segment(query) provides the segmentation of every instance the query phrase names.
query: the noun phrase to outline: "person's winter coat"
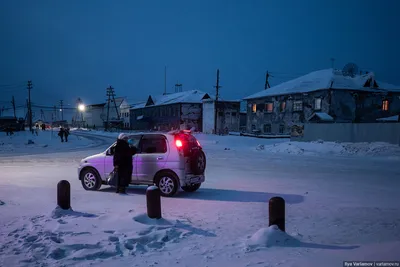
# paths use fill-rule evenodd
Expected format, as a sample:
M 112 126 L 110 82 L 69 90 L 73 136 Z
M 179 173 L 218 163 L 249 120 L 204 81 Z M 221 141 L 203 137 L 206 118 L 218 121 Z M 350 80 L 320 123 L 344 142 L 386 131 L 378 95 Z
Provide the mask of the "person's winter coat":
M 133 159 L 133 155 L 136 154 L 136 147 L 130 147 L 127 141 L 120 139 L 118 139 L 116 144 L 114 153 L 113 162 L 114 167 L 118 166 L 118 170 L 119 184 L 120 187 L 126 187 L 130 184 L 132 177 L 133 165 L 132 161 Z
M 59 136 L 62 138 L 64 137 L 65 131 L 63 128 L 60 128 L 58 135 Z

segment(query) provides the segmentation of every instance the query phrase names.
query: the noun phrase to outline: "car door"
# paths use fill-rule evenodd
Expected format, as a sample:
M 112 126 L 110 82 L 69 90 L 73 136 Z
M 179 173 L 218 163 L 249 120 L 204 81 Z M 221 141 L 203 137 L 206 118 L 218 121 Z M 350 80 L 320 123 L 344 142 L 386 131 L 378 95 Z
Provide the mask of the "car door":
M 104 165 L 104 169 L 105 177 L 107 178 L 114 168 L 113 164 L 113 160 L 116 142 L 106 151 L 106 155 Z M 131 145 L 138 147 L 142 135 L 131 135 L 133 136 L 129 136 L 128 141 Z M 137 174 L 136 165 L 136 155 L 134 155 L 132 159 L 133 166 L 131 182 L 133 182 L 137 180 L 136 172 Z
M 111 172 L 112 172 L 114 168 L 113 163 L 113 157 L 116 143 L 115 143 L 109 147 L 106 151 L 106 155 L 104 159 L 104 178 L 107 179 L 107 178 Z
M 143 136 L 140 142 L 139 147 L 140 148 L 136 158 L 137 174 L 138 181 L 141 182 L 151 183 L 155 175 L 159 170 L 163 169 L 168 159 L 169 150 L 168 147 L 168 143 L 165 136 L 161 134 L 149 134 Z
M 128 137 L 128 142 L 130 146 L 135 146 L 138 150 L 139 152 L 139 146 L 142 135 L 132 135 Z M 133 163 L 132 177 L 131 182 L 134 183 L 138 180 L 137 173 L 137 155 L 139 154 L 135 154 L 132 159 Z

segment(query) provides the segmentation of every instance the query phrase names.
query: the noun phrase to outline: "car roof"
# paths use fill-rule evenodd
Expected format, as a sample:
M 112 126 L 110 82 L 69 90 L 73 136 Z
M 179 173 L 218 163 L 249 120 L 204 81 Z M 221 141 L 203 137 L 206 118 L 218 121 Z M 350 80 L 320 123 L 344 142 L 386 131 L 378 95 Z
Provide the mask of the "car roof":
M 126 134 L 130 137 L 132 136 L 145 135 L 163 135 L 167 137 L 172 137 L 176 134 L 183 133 L 190 134 L 192 133 L 188 131 L 184 131 L 176 130 L 175 131 L 163 132 L 159 131 L 149 132 L 140 132 L 130 133 Z

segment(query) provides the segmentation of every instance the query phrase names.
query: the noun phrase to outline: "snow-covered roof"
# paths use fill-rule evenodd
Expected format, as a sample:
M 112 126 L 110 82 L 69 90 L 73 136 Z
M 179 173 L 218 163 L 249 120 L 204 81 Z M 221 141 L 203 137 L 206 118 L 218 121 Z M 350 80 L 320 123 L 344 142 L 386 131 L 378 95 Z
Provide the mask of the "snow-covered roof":
M 143 108 L 149 106 L 154 106 L 174 104 L 183 103 L 202 103 L 203 99 L 210 98 L 210 97 L 207 93 L 197 90 L 193 90 L 189 91 L 186 91 L 163 95 L 153 96 L 150 95 L 147 102 L 143 102 L 136 105 L 133 105 L 132 108 L 133 109 Z
M 400 87 L 382 82 L 376 81 L 372 72 L 364 75 L 357 75 L 353 77 L 343 75 L 341 70 L 326 69 L 324 70 L 315 71 L 300 77 L 280 84 L 246 97 L 245 100 L 265 97 L 269 96 L 284 95 L 288 94 L 305 93 L 325 89 L 352 90 L 375 91 L 400 91 Z M 378 86 L 377 88 L 365 87 L 368 80 L 372 81 L 371 84 L 375 82 Z
M 395 115 L 395 116 L 380 118 L 376 119 L 378 121 L 387 121 L 398 122 L 399 120 L 399 115 Z
M 242 101 L 240 100 L 229 100 L 219 99 L 218 102 L 223 103 L 239 103 Z M 207 99 L 202 100 L 202 102 L 214 102 L 215 100 L 211 97 L 209 98 L 205 98 Z
M 316 113 L 312 114 L 308 120 L 310 120 L 316 116 L 317 117 L 322 121 L 334 121 L 333 117 L 326 113 L 322 112 L 314 112 Z

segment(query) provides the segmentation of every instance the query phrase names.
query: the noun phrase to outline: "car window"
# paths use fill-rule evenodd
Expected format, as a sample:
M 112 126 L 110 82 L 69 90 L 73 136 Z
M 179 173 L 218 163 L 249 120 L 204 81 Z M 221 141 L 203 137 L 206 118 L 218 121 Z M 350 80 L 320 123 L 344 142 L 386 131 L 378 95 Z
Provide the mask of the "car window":
M 197 140 L 193 135 L 185 134 L 181 134 L 177 136 L 183 142 L 184 146 L 190 148 L 199 146 L 198 145 Z
M 166 153 L 167 151 L 167 143 L 165 137 L 161 135 L 150 135 L 148 136 L 144 136 L 141 140 L 140 145 L 140 149 L 141 153 Z
M 116 143 L 115 143 L 108 149 L 107 154 L 108 155 L 114 155 Z
M 139 144 L 141 139 L 141 136 L 130 136 L 128 140 L 129 145 L 132 146 L 136 146 L 134 147 L 139 148 Z

